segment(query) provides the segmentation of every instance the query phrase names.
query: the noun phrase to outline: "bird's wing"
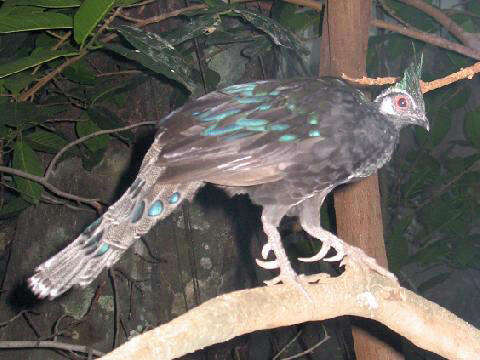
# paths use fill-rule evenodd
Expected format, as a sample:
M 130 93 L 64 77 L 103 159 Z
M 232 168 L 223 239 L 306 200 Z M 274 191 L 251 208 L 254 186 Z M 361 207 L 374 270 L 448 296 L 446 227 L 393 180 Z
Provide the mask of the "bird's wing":
M 338 126 L 343 111 L 350 121 L 352 116 L 342 107 L 351 106 L 351 102 L 361 102 L 359 93 L 344 82 L 333 78 L 273 81 L 263 81 L 231 86 L 219 91 L 211 93 L 185 105 L 165 118 L 159 125 L 164 128 L 164 146 L 157 161 L 158 167 L 167 168 L 159 180 L 164 182 L 209 181 L 224 185 L 246 186 L 279 180 L 286 175 L 286 169 L 295 164 L 298 154 L 307 154 L 317 142 L 322 142 L 326 158 L 338 145 L 332 133 Z

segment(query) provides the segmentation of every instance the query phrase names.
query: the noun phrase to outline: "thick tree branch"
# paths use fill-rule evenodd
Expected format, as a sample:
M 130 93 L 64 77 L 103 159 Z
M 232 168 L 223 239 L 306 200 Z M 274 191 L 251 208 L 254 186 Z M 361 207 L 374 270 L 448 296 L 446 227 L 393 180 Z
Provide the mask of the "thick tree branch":
M 285 285 L 277 285 L 233 292 L 210 300 L 168 323 L 134 338 L 105 356 L 103 360 L 152 359 L 172 359 L 253 331 L 269 329 L 312 321 L 318 321 L 344 315 L 354 315 L 377 320 L 408 339 L 418 346 L 450 359 L 477 359 L 480 352 L 480 331 L 441 307 L 403 288 L 396 286 L 394 282 L 374 273 L 359 268 L 347 262 L 347 270 L 338 278 L 323 278 L 320 283 L 304 286 L 316 303 L 307 302 L 304 294 L 293 288 Z

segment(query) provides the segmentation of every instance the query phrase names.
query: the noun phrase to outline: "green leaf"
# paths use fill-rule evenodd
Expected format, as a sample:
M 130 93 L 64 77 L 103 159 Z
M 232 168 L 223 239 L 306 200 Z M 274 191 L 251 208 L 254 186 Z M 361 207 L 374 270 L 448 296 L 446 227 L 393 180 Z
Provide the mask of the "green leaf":
M 71 65 L 64 69 L 63 74 L 70 80 L 79 84 L 84 85 L 94 85 L 97 79 L 94 73 L 88 64 L 83 59 Z
M 92 138 L 82 143 L 93 153 L 106 149 L 108 145 L 109 139 L 109 135 L 101 135 Z M 76 123 L 76 132 L 79 137 L 83 137 L 98 131 L 101 130 L 91 119 L 85 121 L 81 121 Z
M 144 1 L 142 0 L 115 0 L 114 6 L 117 7 L 123 6 L 121 7 L 123 7 L 132 5 L 139 2 Z
M 289 3 L 281 1 L 279 2 L 274 2 L 272 6 L 271 13 L 272 17 L 282 25 L 286 27 L 290 30 L 296 33 L 303 31 L 308 28 L 315 25 L 319 25 L 321 18 L 315 10 L 308 9 L 302 8 L 294 4 Z
M 148 32 L 129 26 L 123 26 L 116 28 L 136 50 L 130 50 L 120 45 L 112 44 L 108 44 L 106 48 L 116 52 L 121 55 L 127 58 L 138 62 L 154 72 L 159 73 L 182 84 L 193 93 L 197 93 L 197 85 L 192 81 L 193 73 L 193 68 L 186 62 L 178 51 L 167 41 L 156 34 Z
M 409 175 L 408 180 L 401 187 L 402 192 L 406 199 L 411 199 L 415 197 L 420 193 L 424 192 L 424 189 L 428 187 L 435 181 L 438 179 L 440 172 L 440 164 L 435 158 L 430 155 L 426 154 L 422 154 L 420 158 L 417 161 L 417 165 L 413 171 Z
M 18 169 L 33 175 L 42 176 L 43 174 L 43 167 L 32 148 L 24 142 L 18 140 L 14 147 L 14 152 L 12 164 L 13 168 Z M 32 203 L 37 204 L 41 196 L 43 189 L 41 185 L 33 181 L 18 176 L 14 176 L 17 190 L 19 191 L 24 199 Z
M 455 265 L 463 267 L 469 267 L 478 263 L 478 256 L 480 256 L 480 250 L 478 246 L 480 239 L 479 235 L 475 234 L 458 239 L 455 241 L 453 257 Z
M 208 35 L 214 32 L 219 27 L 221 22 L 220 17 L 205 16 L 201 16 L 190 22 L 184 25 L 176 30 L 165 33 L 160 34 L 166 41 L 173 45 L 178 45 L 184 42 L 204 35 Z
M 456 89 L 458 90 L 455 95 L 451 96 L 448 100 L 447 104 L 446 105 L 450 111 L 463 107 L 467 102 L 469 99 L 471 92 L 470 88 L 466 86 L 464 86 L 460 89 Z
M 5 64 L 0 65 L 0 78 L 4 77 L 11 74 L 17 73 L 28 68 L 33 67 L 60 57 L 65 56 L 74 56 L 78 54 L 78 52 L 70 50 L 42 50 L 34 53 L 30 56 L 21 58 Z
M 464 120 L 464 134 L 466 138 L 475 148 L 480 149 L 480 107 L 478 107 L 473 111 L 466 113 Z
M 5 204 L 0 208 L 0 219 L 3 219 L 12 217 L 18 214 L 18 213 L 31 206 L 31 203 L 26 201 L 22 198 L 21 197 L 17 197 Z
M 27 72 L 22 72 L 15 74 L 11 75 L 5 78 L 4 84 L 5 88 L 9 90 L 13 95 L 17 95 L 31 83 L 35 79 L 33 75 Z
M 66 140 L 58 135 L 52 132 L 41 129 L 37 129 L 33 132 L 25 136 L 25 140 L 31 145 L 34 150 L 41 151 L 49 153 L 56 153 L 61 150 L 64 146 L 68 144 Z
M 67 109 L 64 105 L 46 106 L 40 106 L 30 103 L 24 102 L 22 103 L 8 103 L 0 104 L 0 120 L 0 124 L 3 124 L 22 130 L 29 128 L 42 123 L 51 118 L 59 113 L 63 112 Z
M 451 127 L 451 114 L 453 113 L 443 106 L 435 115 L 434 122 L 430 134 L 431 140 L 433 145 L 435 146 L 439 145 L 443 141 Z
M 99 106 L 95 106 L 88 109 L 87 113 L 90 119 L 98 125 L 100 129 L 105 130 L 119 128 L 125 126 L 124 122 L 114 113 L 104 107 Z M 123 131 L 116 134 L 118 136 L 126 139 L 131 144 L 134 140 L 134 134 L 130 131 Z
M 76 42 L 82 46 L 87 38 L 96 26 L 104 17 L 113 6 L 114 0 L 85 0 L 80 7 L 74 16 L 74 38 Z
M 388 255 L 389 269 L 394 272 L 397 272 L 408 260 L 408 240 L 405 236 L 406 229 L 409 227 L 413 219 L 413 216 L 409 215 L 400 220 L 394 227 L 391 235 L 387 237 Z
M 443 283 L 450 277 L 451 273 L 449 273 L 445 272 L 437 275 L 424 282 L 420 285 L 418 286 L 417 290 L 419 293 L 423 293 L 428 290 L 442 283 Z
M 434 264 L 439 262 L 448 256 L 450 250 L 448 242 L 443 241 L 438 241 L 426 246 L 418 251 L 414 256 L 412 256 L 408 259 L 408 263 L 419 263 L 424 266 Z
M 438 26 L 433 19 L 433 18 L 427 15 L 423 12 L 411 6 L 402 3 L 398 1 L 390 0 L 384 0 L 390 10 L 393 10 L 394 14 L 405 21 L 407 23 L 412 25 L 418 29 L 428 32 L 434 31 Z
M 90 97 L 90 104 L 95 105 L 93 104 L 99 103 L 105 101 L 111 101 L 118 95 L 128 93 L 149 79 L 148 75 L 141 73 L 142 74 L 137 74 L 131 77 L 120 84 L 116 83 L 114 84 L 110 81 L 100 83 L 95 85 L 91 91 L 87 91 Z
M 268 34 L 276 45 L 285 47 L 307 55 L 309 52 L 301 43 L 291 31 L 284 27 L 274 20 L 249 10 L 233 10 L 233 12 L 247 21 L 255 27 Z
M 79 7 L 82 3 L 78 0 L 16 0 L 15 5 L 29 6 L 33 6 L 49 8 L 64 8 Z
M 54 29 L 73 28 L 73 22 L 71 17 L 67 15 L 50 11 L 46 12 L 38 11 L 37 12 L 31 11 L 30 13 L 24 14 L 0 13 L 0 33 L 10 33 L 14 32 L 38 30 L 49 29 Z M 40 9 L 39 7 L 34 9 Z

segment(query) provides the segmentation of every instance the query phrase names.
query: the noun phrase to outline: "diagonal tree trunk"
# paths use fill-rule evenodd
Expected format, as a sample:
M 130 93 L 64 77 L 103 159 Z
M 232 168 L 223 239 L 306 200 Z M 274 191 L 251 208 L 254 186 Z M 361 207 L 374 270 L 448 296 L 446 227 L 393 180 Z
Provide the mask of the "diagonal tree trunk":
M 361 77 L 365 74 L 371 4 L 371 0 L 329 0 L 327 4 L 323 25 L 320 61 L 320 75 L 340 76 L 344 73 L 352 77 Z M 335 192 L 334 196 L 338 235 L 348 242 L 365 250 L 368 255 L 374 256 L 381 265 L 387 266 L 387 261 L 383 236 L 383 226 L 381 214 L 380 198 L 377 175 L 375 175 L 355 184 L 347 186 Z M 356 320 L 353 330 L 356 357 L 360 360 L 385 359 L 403 359 L 402 355 L 391 346 L 370 334 L 379 331 L 375 323 Z

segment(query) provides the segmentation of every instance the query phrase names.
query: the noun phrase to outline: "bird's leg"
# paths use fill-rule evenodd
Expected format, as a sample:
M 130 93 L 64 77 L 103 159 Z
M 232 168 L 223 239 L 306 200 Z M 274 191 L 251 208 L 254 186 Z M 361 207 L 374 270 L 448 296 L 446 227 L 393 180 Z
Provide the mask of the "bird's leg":
M 264 216 L 262 216 L 263 228 L 267 236 L 267 244 L 264 245 L 262 249 L 262 256 L 265 260 L 268 256 L 270 251 L 273 251 L 275 255 L 275 260 L 271 260 L 269 261 L 256 259 L 257 265 L 266 269 L 273 269 L 280 268 L 280 274 L 273 279 L 264 281 L 265 284 L 269 285 L 273 285 L 281 282 L 292 285 L 299 289 L 307 298 L 310 302 L 314 302 L 312 298 L 308 293 L 302 284 L 303 280 L 293 269 L 287 256 L 282 244 L 280 235 L 276 226 L 271 224 Z
M 298 258 L 299 261 L 310 262 L 322 260 L 329 261 L 338 261 L 342 260 L 341 266 L 343 265 L 343 261 L 346 255 L 351 260 L 364 265 L 376 272 L 390 278 L 396 279 L 395 275 L 390 272 L 386 269 L 378 264 L 374 258 L 367 255 L 362 249 L 348 244 L 333 234 L 321 227 L 320 220 L 320 208 L 329 189 L 302 202 L 300 210 L 300 221 L 303 229 L 312 236 L 322 241 L 322 246 L 319 252 L 315 256 L 304 258 Z M 328 258 L 324 258 L 330 249 L 334 248 L 338 254 Z
M 264 231 L 267 236 L 267 244 L 264 245 L 262 249 L 262 255 L 263 259 L 266 259 L 271 251 L 273 251 L 275 255 L 275 260 L 271 260 L 269 261 L 256 259 L 257 264 L 261 267 L 267 269 L 273 269 L 280 268 L 280 274 L 276 277 L 270 280 L 264 282 L 268 285 L 275 284 L 281 282 L 287 283 L 298 282 L 298 276 L 292 267 L 281 242 L 281 238 L 276 226 L 272 225 L 262 216 L 263 228 Z
M 366 266 L 376 272 L 389 278 L 396 279 L 395 275 L 383 267 L 379 265 L 375 259 L 365 253 L 362 249 L 348 244 L 333 234 L 319 226 L 319 227 L 312 228 L 302 224 L 304 230 L 314 237 L 322 241 L 322 248 L 316 255 L 306 258 L 298 258 L 298 260 L 306 262 L 317 261 L 322 259 L 326 261 L 337 261 L 342 260 L 340 266 L 344 266 L 344 257 L 348 255 L 349 259 Z M 323 258 L 331 246 L 338 252 L 335 256 L 323 259 Z

